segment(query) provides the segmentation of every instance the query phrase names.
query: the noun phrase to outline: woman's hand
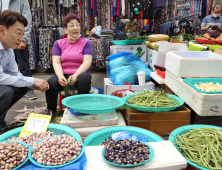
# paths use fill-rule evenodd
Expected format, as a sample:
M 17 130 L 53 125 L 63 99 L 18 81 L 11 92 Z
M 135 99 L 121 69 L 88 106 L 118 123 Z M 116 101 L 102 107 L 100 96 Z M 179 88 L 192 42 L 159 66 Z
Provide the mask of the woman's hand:
M 73 75 L 68 78 L 70 79 L 70 77 L 72 77 L 72 81 L 69 83 L 67 84 L 70 85 L 75 85 L 75 84 L 77 80 L 77 76 Z
M 63 85 L 63 87 L 67 85 L 66 82 L 67 81 L 65 77 L 63 76 L 59 77 L 58 78 L 58 82 L 62 87 Z

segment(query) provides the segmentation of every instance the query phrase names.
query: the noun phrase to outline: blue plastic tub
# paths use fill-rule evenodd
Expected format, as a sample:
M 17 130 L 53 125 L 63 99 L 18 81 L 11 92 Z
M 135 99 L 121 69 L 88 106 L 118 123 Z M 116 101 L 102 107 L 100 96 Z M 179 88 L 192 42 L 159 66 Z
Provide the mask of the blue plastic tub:
M 209 94 L 215 94 L 222 93 L 222 91 L 205 91 L 201 90 L 196 87 L 195 86 L 194 84 L 200 85 L 198 84 L 203 83 L 208 83 L 212 82 L 213 84 L 220 83 L 222 86 L 222 78 L 188 78 L 184 79 L 185 84 L 186 83 L 195 89 L 199 92 Z
M 142 40 L 120 40 L 110 41 L 115 45 L 139 45 L 143 43 L 146 39 Z

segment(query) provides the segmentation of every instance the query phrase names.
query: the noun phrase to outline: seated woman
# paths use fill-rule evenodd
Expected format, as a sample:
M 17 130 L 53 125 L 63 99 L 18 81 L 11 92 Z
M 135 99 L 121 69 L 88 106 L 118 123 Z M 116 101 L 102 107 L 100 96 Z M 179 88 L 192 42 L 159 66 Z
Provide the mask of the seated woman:
M 63 27 L 66 34 L 68 35 L 67 38 L 61 39 L 56 41 L 53 46 L 52 56 L 53 66 L 55 71 L 55 75 L 54 75 L 48 79 L 49 89 L 45 92 L 47 105 L 47 108 L 44 113 L 45 114 L 49 115 L 51 110 L 53 115 L 56 113 L 58 93 L 63 90 L 63 87 L 66 86 L 66 82 L 71 75 L 74 80 L 68 84 L 73 85 L 77 90 L 79 94 L 88 94 L 90 90 L 91 86 L 91 76 L 89 72 L 90 67 L 92 62 L 92 54 L 93 56 L 92 47 L 90 41 L 84 38 L 80 37 L 80 30 L 81 32 L 80 21 L 79 16 L 73 13 L 72 14 L 68 14 L 64 17 L 63 22 Z

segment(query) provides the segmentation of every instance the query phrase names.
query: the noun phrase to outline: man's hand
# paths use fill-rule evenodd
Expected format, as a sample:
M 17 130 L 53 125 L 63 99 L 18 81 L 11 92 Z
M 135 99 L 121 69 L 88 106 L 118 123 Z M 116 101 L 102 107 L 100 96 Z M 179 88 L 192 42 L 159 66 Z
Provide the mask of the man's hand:
M 210 26 L 206 27 L 208 31 L 209 28 L 213 27 L 213 25 L 209 25 Z
M 44 92 L 49 89 L 49 85 L 46 81 L 42 79 L 34 78 L 34 82 L 33 87 L 35 90 L 39 90 L 43 92 Z
M 216 30 L 222 32 L 222 28 L 218 27 L 217 26 Z
M 26 48 L 26 43 L 23 42 L 22 41 L 18 47 L 18 49 L 23 50 Z
M 63 86 L 66 86 L 66 81 L 67 81 L 65 77 L 63 76 L 59 77 L 58 78 L 58 82 L 61 86 L 65 87 Z
M 77 77 L 74 75 L 72 75 L 72 79 L 74 79 L 67 85 L 75 85 L 76 81 L 77 81 Z M 70 75 L 70 77 L 71 77 L 71 76 Z

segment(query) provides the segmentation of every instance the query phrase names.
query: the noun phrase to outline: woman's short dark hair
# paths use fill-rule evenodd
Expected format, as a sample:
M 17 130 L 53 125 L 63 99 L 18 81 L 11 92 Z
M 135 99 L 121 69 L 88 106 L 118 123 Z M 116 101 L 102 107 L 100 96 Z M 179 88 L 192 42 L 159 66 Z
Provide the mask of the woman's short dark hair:
M 22 15 L 16 12 L 8 10 L 6 10 L 0 13 L 0 25 L 4 26 L 8 29 L 10 26 L 14 25 L 17 21 L 21 22 L 24 26 L 25 28 L 28 24 L 28 22 L 26 18 Z
M 65 27 L 67 27 L 67 25 L 71 20 L 76 19 L 80 24 L 80 19 L 78 15 L 74 13 L 70 13 L 72 14 L 67 14 L 64 18 L 62 22 L 62 26 Z

